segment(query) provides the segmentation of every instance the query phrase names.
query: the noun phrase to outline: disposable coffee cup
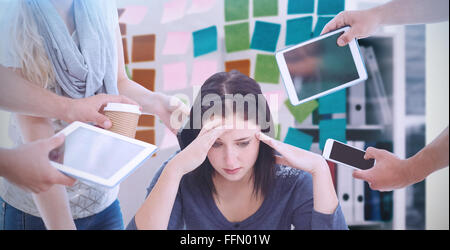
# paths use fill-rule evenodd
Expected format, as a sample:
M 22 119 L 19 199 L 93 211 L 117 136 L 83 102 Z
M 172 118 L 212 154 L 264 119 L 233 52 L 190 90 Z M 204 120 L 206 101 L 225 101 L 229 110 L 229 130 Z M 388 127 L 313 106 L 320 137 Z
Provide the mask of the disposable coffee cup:
M 104 109 L 104 113 L 111 121 L 112 125 L 109 130 L 116 133 L 132 138 L 135 138 L 137 128 L 140 115 L 141 115 L 141 111 L 139 110 L 139 106 L 127 104 L 117 103 L 108 103 Z

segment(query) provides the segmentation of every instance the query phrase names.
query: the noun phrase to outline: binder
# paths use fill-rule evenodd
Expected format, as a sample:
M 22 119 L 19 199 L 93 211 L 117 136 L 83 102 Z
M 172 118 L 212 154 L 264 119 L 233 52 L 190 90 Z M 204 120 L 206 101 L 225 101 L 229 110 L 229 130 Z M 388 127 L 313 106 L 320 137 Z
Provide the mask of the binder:
M 365 82 L 354 85 L 349 88 L 348 95 L 348 120 L 350 125 L 357 126 L 361 126 L 366 124 L 366 107 L 365 102 L 366 104 L 365 95 Z
M 363 222 L 364 220 L 364 206 L 365 202 L 364 187 L 364 181 L 359 179 L 353 179 L 354 201 L 354 221 L 357 222 Z M 353 146 L 359 149 L 364 150 L 364 145 L 366 144 L 362 141 L 354 141 L 356 142 L 352 142 Z
M 337 192 L 341 207 L 343 213 L 346 220 L 347 224 L 353 224 L 354 220 L 353 205 L 354 207 L 353 188 L 353 178 L 352 174 L 353 170 L 351 168 L 344 166 L 340 164 L 336 164 L 337 186 Z
M 366 106 L 366 118 L 367 124 L 378 124 L 387 125 L 392 124 L 392 112 L 389 103 L 388 97 L 386 93 L 385 87 L 381 75 L 375 53 L 372 47 L 368 46 L 369 47 L 360 47 L 361 51 L 364 55 L 364 59 L 368 73 L 368 78 L 366 81 L 366 99 L 367 97 Z

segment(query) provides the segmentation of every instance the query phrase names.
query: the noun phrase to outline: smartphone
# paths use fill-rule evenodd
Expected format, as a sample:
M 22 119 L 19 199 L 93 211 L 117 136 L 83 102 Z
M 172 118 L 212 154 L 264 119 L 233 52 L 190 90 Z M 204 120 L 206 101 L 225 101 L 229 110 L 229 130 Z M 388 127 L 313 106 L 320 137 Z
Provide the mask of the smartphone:
M 359 170 L 365 170 L 369 169 L 373 167 L 375 163 L 375 159 L 366 160 L 364 159 L 365 151 L 356 148 L 345 144 L 335 140 L 329 139 L 326 142 L 323 153 L 324 158 L 333 162 L 340 164 Z

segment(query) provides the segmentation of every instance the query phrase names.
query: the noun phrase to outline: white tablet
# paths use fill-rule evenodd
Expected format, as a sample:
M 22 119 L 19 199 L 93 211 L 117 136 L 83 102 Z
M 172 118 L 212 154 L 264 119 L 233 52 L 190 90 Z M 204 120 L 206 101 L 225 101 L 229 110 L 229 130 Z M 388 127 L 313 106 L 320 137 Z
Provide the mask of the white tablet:
M 158 149 L 155 145 L 150 144 L 124 136 L 96 127 L 80 122 L 74 122 L 58 133 L 63 133 L 65 136 L 65 141 L 63 145 L 50 153 L 51 164 L 59 170 L 72 177 L 108 187 L 114 187 L 130 174 Z
M 292 105 L 298 105 L 356 84 L 361 82 L 367 79 L 367 74 L 357 41 L 354 39 L 347 45 L 343 47 L 337 46 L 337 39 L 350 27 L 345 27 L 312 39 L 291 47 L 281 50 L 276 53 L 276 58 L 286 90 Z

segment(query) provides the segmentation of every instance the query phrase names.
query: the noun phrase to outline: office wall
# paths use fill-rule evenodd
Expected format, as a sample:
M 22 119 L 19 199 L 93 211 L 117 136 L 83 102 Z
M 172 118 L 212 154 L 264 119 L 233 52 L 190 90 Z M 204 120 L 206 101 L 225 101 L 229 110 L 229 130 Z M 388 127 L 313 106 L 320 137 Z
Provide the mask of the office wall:
M 449 126 L 449 30 L 449 21 L 444 23 L 430 24 L 426 25 L 426 144 L 430 143 L 433 139 L 441 133 L 443 129 Z M 449 169 L 448 167 L 431 174 L 426 180 L 426 229 L 449 229 Z

